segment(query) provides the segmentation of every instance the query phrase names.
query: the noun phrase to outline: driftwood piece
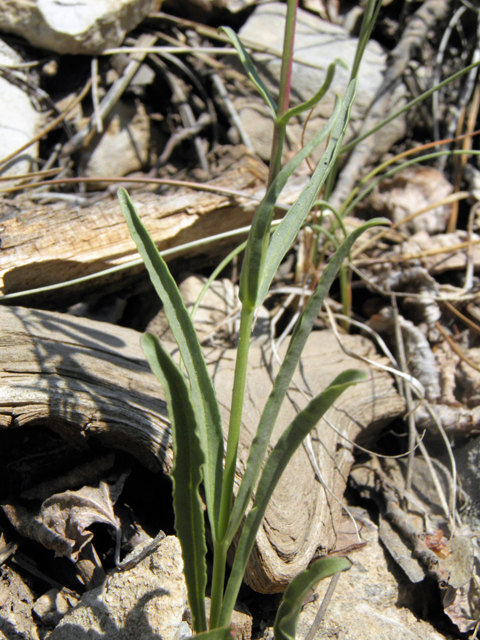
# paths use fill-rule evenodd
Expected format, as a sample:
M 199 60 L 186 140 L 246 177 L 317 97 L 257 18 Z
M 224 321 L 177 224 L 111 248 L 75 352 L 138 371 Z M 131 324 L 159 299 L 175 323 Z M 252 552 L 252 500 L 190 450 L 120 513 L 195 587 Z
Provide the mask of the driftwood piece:
M 129 451 L 151 468 L 170 470 L 172 459 L 167 416 L 160 385 L 150 372 L 139 346 L 139 334 L 132 330 L 60 314 L 14 307 L 0 307 L 0 429 L 42 422 L 67 438 L 84 443 L 93 435 L 106 444 Z M 334 548 L 341 508 L 317 480 L 306 450 L 301 447 L 294 456 L 272 499 L 247 570 L 247 582 L 260 592 L 280 592 L 292 578 L 307 565 L 317 550 Z M 403 403 L 395 391 L 391 377 L 372 367 L 370 380 L 347 391 L 326 415 L 338 431 L 349 439 L 370 437 L 389 420 L 403 411 Z M 365 369 L 366 365 L 345 355 L 330 332 L 316 332 L 310 337 L 296 381 L 301 391 L 317 394 L 342 370 L 353 367 Z M 260 413 L 271 387 L 267 366 L 271 358 L 267 348 L 254 346 L 251 353 L 249 377 L 237 476 L 237 483 L 245 467 L 247 453 Z M 312 433 L 313 446 L 324 481 L 338 497 L 342 496 L 352 460 L 351 446 L 323 422 Z M 206 350 L 226 425 L 233 377 L 234 350 Z M 295 403 L 304 407 L 305 397 L 292 387 L 289 400 L 285 402 L 273 435 L 273 443 L 295 414 Z M 375 358 L 373 344 L 358 336 L 345 336 L 345 344 L 352 351 Z
M 91 436 L 97 437 L 105 444 L 125 450 L 133 454 L 152 470 L 170 469 L 172 458 L 169 446 L 169 425 L 165 402 L 158 400 L 159 388 L 157 380 L 151 373 L 140 346 L 138 333 L 121 327 L 93 322 L 67 315 L 26 309 L 19 307 L 0 307 L 0 430 L 9 427 L 20 427 L 33 423 L 42 422 L 66 438 L 84 446 Z
M 0 279 L 0 291 L 4 294 L 28 290 L 85 276 L 132 261 L 138 257 L 135 245 L 130 236 L 116 197 L 112 196 L 85 208 L 59 202 L 43 205 L 19 198 L 12 201 L 0 201 L 1 226 Z M 248 225 L 257 204 L 256 200 L 184 188 L 180 188 L 174 195 L 161 196 L 146 192 L 140 193 L 132 192 L 132 198 L 144 223 L 160 250 Z M 266 166 L 239 146 L 226 157 L 219 177 L 211 181 L 208 185 L 259 195 L 266 178 Z M 209 246 L 209 254 L 221 253 L 232 244 L 232 240 Z M 108 276 L 108 283 L 123 281 L 126 274 L 122 271 Z M 196 255 L 205 251 L 201 246 L 182 255 Z M 92 287 L 91 281 L 77 287 L 77 292 Z M 233 240 L 233 247 L 239 242 L 238 238 Z M 142 265 L 136 271 L 144 270 Z

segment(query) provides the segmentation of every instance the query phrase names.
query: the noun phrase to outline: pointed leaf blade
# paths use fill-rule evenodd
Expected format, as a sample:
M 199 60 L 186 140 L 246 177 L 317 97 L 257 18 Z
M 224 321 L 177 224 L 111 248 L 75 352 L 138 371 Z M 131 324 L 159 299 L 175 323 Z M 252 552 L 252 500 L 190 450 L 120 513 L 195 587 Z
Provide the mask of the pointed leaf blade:
M 212 381 L 208 373 L 206 365 L 194 326 L 177 286 L 166 264 L 139 217 L 132 202 L 125 189 L 119 188 L 118 195 L 121 208 L 133 239 L 149 273 L 152 282 L 163 303 L 165 312 L 186 368 L 191 389 L 191 396 L 199 431 L 199 435 L 205 456 L 204 481 L 208 513 L 213 537 L 216 538 L 216 526 L 218 518 L 223 470 L 223 434 L 219 408 Z
M 195 638 L 199 638 L 199 640 L 235 640 L 236 636 L 234 629 L 229 626 L 224 626 L 197 634 L 196 633 Z
M 154 374 L 160 381 L 165 392 L 172 432 L 172 443 L 174 455 L 174 465 L 172 473 L 175 520 L 175 528 L 181 544 L 184 563 L 184 572 L 195 631 L 202 631 L 206 629 L 205 594 L 207 580 L 205 528 L 203 511 L 199 490 L 202 479 L 202 469 L 204 462 L 204 456 L 198 434 L 198 429 L 186 379 L 170 355 L 163 347 L 154 335 L 146 333 L 141 338 L 142 347 Z
M 330 87 L 334 77 L 337 64 L 348 70 L 348 66 L 341 59 L 337 59 L 329 65 L 324 83 L 314 95 L 308 100 L 298 105 L 287 110 L 287 112 L 279 119 L 279 123 L 283 124 L 287 124 L 291 118 L 315 107 L 322 99 Z
M 255 86 L 260 94 L 264 99 L 271 111 L 274 118 L 276 117 L 277 107 L 267 88 L 259 75 L 251 58 L 237 34 L 229 27 L 223 26 L 218 29 L 224 32 L 230 40 L 236 50 L 248 76 Z
M 333 282 L 356 240 L 369 228 L 382 224 L 390 224 L 388 220 L 379 218 L 369 221 L 352 232 L 343 242 L 328 264 L 315 291 L 310 298 L 303 312 L 298 321 L 283 362 L 275 380 L 273 388 L 263 410 L 259 423 L 256 435 L 252 443 L 246 467 L 236 499 L 231 517 L 227 537 L 230 541 L 236 532 L 245 513 L 263 464 L 273 429 L 294 373 L 315 321 Z
M 241 272 L 239 294 L 242 304 L 250 308 L 255 308 L 265 260 L 268 251 L 270 226 L 273 218 L 275 205 L 280 194 L 289 178 L 298 167 L 330 133 L 334 127 L 340 114 L 341 103 L 337 99 L 331 116 L 325 125 L 309 143 L 299 152 L 289 162 L 279 173 L 267 191 L 255 214 L 249 235 Z
M 340 150 L 348 122 L 356 90 L 356 81 L 352 80 L 348 88 L 342 106 L 340 114 L 333 128 L 332 135 L 326 150 L 316 168 L 310 181 L 285 216 L 273 235 L 268 248 L 263 272 L 256 302 L 256 307 L 263 303 L 272 281 L 284 256 L 294 241 L 301 227 L 305 221 L 331 169 Z

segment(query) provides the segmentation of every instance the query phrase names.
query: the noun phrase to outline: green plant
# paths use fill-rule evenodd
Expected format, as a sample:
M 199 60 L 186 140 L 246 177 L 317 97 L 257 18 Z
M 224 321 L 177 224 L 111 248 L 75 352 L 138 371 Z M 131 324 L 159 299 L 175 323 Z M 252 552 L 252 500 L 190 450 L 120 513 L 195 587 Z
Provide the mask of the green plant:
M 351 385 L 368 379 L 363 372 L 351 370 L 343 372 L 321 393 L 312 399 L 287 428 L 265 460 L 273 428 L 305 344 L 331 285 L 356 239 L 368 228 L 385 222 L 374 219 L 346 237 L 332 257 L 296 325 L 289 347 L 259 421 L 257 433 L 251 447 L 245 472 L 235 499 L 233 490 L 248 365 L 248 353 L 255 311 L 263 303 L 277 269 L 305 221 L 336 161 L 344 136 L 355 94 L 356 80 L 352 79 L 342 101 L 338 96 L 331 118 L 313 140 L 281 170 L 281 157 L 285 127 L 292 116 L 309 108 L 327 92 L 335 71 L 335 64 L 330 66 L 325 83 L 311 101 L 293 108 L 288 108 L 289 100 L 295 17 L 298 0 L 289 0 L 283 56 L 279 107 L 263 84 L 242 44 L 232 30 L 225 29 L 241 58 L 250 77 L 271 108 L 274 121 L 274 136 L 268 189 L 255 214 L 246 246 L 240 280 L 239 295 L 242 309 L 226 452 L 223 445 L 223 433 L 218 403 L 193 324 L 167 266 L 142 223 L 126 191 L 119 189 L 119 201 L 130 231 L 162 302 L 180 353 L 186 376 L 155 336 L 147 333 L 142 336 L 142 345 L 151 367 L 164 388 L 172 427 L 174 504 L 177 532 L 182 546 L 188 593 L 195 633 L 217 638 L 230 636 L 229 622 L 251 551 L 270 498 L 280 477 L 296 449 L 340 394 Z M 292 639 L 305 590 L 321 579 L 350 566 L 344 558 L 322 558 L 295 579 L 288 588 L 275 625 L 276 639 Z M 328 137 L 328 145 L 308 184 L 271 235 L 275 204 L 289 176 L 320 142 Z M 203 486 L 214 555 L 211 592 L 212 602 L 208 632 L 205 608 L 205 592 L 207 584 L 205 523 L 200 491 Z M 225 580 L 227 550 L 241 527 L 235 556 L 227 586 Z M 254 490 L 256 496 L 247 514 Z

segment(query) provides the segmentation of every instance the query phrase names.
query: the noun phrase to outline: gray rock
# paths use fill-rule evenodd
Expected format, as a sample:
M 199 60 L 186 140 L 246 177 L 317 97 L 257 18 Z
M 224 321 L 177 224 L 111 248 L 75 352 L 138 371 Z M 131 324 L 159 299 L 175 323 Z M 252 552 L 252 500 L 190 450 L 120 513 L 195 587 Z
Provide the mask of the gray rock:
M 104 640 L 159 640 L 178 640 L 187 597 L 180 543 L 174 535 L 163 539 L 155 551 L 130 570 L 121 571 L 110 576 L 104 585 L 87 592 L 82 598 L 78 607 L 65 616 L 49 637 L 52 640 L 85 640 L 89 638 L 100 637 Z
M 134 29 L 149 13 L 158 10 L 161 0 L 90 0 L 82 2 L 78 0 L 65 0 L 61 3 L 56 0 L 10 0 L 4 3 L 0 12 L 0 30 L 21 36 L 33 45 L 60 53 L 77 54 L 97 54 L 110 47 L 117 47 L 122 43 L 126 33 Z
M 0 161 L 5 158 L 31 140 L 36 132 L 39 120 L 39 115 L 34 108 L 26 90 L 21 88 L 21 84 L 10 81 L 8 77 L 0 76 Z M 29 172 L 33 160 L 38 156 L 38 142 L 23 151 L 0 170 L 2 176 L 21 174 Z M 0 65 L 4 65 L 7 69 L 12 66 L 12 73 L 15 66 L 23 62 L 20 56 L 4 42 L 0 40 Z M 16 70 L 14 74 L 18 75 L 20 71 Z
M 28 638 L 34 640 L 38 640 L 36 626 L 32 618 L 32 609 L 34 602 L 34 593 L 16 572 L 4 564 L 0 573 L 0 640 L 9 640 L 13 638 Z
M 161 137 L 151 125 L 150 120 L 143 105 L 139 102 L 134 106 L 120 101 L 114 108 L 105 123 L 105 129 L 103 133 L 96 136 L 82 157 L 82 172 L 85 176 L 100 178 L 110 176 L 123 176 L 139 170 L 151 164 L 155 150 L 162 146 Z M 95 184 L 91 187 L 97 190 L 99 185 Z
M 178 640 L 188 640 L 193 637 L 193 634 L 191 629 L 187 622 L 183 621 L 180 626 L 180 629 L 179 636 Z
M 323 84 L 328 66 L 337 58 L 342 59 L 351 70 L 357 45 L 357 38 L 351 36 L 346 30 L 299 9 L 298 14 L 295 41 L 295 54 L 292 76 L 292 106 L 310 98 Z M 277 98 L 281 63 L 280 56 L 282 50 L 286 8 L 285 4 L 276 2 L 259 5 L 239 33 L 245 45 L 251 43 L 276 52 L 277 56 L 258 52 L 252 55 L 261 76 L 273 97 Z M 382 81 L 386 63 L 386 56 L 380 45 L 371 40 L 366 49 L 360 70 L 357 94 L 353 108 L 347 137 L 351 137 L 354 130 L 358 128 Z M 241 119 L 242 125 L 252 142 L 257 153 L 265 160 L 269 158 L 273 124 L 268 109 L 261 98 L 237 95 L 234 102 Z M 350 71 L 338 66 L 330 89 L 316 109 L 307 127 L 306 141 L 310 140 L 331 114 L 336 93 L 343 95 L 347 86 Z M 292 120 L 287 135 L 287 147 L 296 152 L 300 149 L 303 125 L 308 112 Z M 323 151 L 324 146 L 313 156 L 318 159 Z M 385 139 L 386 149 L 391 143 L 391 139 Z
M 195 7 L 199 7 L 206 12 L 214 15 L 220 13 L 225 9 L 232 13 L 236 13 L 256 3 L 256 0 L 171 0 L 167 4 L 167 8 L 174 8 L 178 11 L 181 8 L 185 10 L 185 5 L 191 5 L 192 9 Z
M 413 166 L 399 171 L 390 179 L 385 180 L 375 188 L 368 200 L 369 209 L 374 209 L 376 215 L 389 217 L 397 226 L 403 220 L 423 209 L 427 209 L 452 193 L 453 187 L 442 172 L 432 167 L 426 166 Z M 402 230 L 416 233 L 426 230 L 430 235 L 445 232 L 452 208 L 448 205 L 433 208 L 422 215 L 418 215 L 402 226 Z
M 53 627 L 57 625 L 67 612 L 74 606 L 78 604 L 79 597 L 76 593 L 68 591 L 64 589 L 60 592 L 58 588 L 53 588 L 38 598 L 33 607 L 33 612 L 44 625 Z
M 480 529 L 480 438 L 477 437 L 461 447 L 455 448 L 454 453 L 458 474 L 460 478 L 462 488 L 469 498 L 464 515 L 467 522 L 474 530 Z
M 350 570 L 341 575 L 324 620 L 315 636 L 315 640 L 325 639 L 334 637 L 338 640 L 419 640 L 444 640 L 444 636 L 438 633 L 429 623 L 417 619 L 409 609 L 397 605 L 401 594 L 401 588 L 388 566 L 386 555 L 378 540 L 378 533 L 376 529 L 363 527 L 362 538 L 368 541 L 368 546 L 351 554 L 349 558 L 353 564 Z M 298 640 L 303 640 L 308 633 L 330 581 L 324 580 L 316 589 L 318 600 L 307 605 L 301 614 L 296 636 Z

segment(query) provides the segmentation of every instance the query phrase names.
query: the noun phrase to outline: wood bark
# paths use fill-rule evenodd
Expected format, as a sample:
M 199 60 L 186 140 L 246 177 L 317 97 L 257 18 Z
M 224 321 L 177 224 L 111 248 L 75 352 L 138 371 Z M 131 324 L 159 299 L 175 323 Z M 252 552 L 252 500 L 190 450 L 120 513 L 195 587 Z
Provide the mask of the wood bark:
M 95 437 L 106 445 L 128 451 L 152 469 L 170 471 L 172 463 L 168 417 L 161 387 L 149 369 L 139 345 L 140 334 L 132 330 L 61 314 L 15 307 L 0 307 L 0 448 L 2 429 L 44 424 L 65 437 L 87 446 L 89 438 Z M 371 376 L 369 381 L 348 390 L 326 415 L 343 438 L 322 421 L 312 434 L 313 445 L 324 482 L 338 498 L 342 498 L 352 460 L 350 440 L 372 438 L 384 424 L 403 411 L 403 403 L 394 389 L 392 378 L 384 372 L 345 355 L 330 331 L 313 332 L 306 348 L 296 380 L 283 407 L 272 438 L 272 445 L 295 415 L 297 406 L 305 406 L 305 395 L 317 394 L 341 371 L 347 368 L 367 369 Z M 318 549 L 331 550 L 335 545 L 342 509 L 317 479 L 305 449 L 301 447 L 293 457 L 273 496 L 248 567 L 246 581 L 256 590 L 262 592 L 281 592 L 295 575 L 305 568 Z M 269 370 L 277 368 L 268 347 L 252 346 L 244 420 L 237 472 L 237 485 L 245 468 L 248 452 L 262 408 L 271 388 Z M 234 349 L 205 349 L 220 403 L 224 424 L 228 425 L 228 413 L 233 377 Z M 344 336 L 345 345 L 353 352 L 376 359 L 372 343 L 360 336 Z
M 60 202 L 43 205 L 30 201 L 27 194 L 10 201 L 0 201 L 0 214 L 1 218 L 0 287 L 2 294 L 20 292 L 74 279 L 126 263 L 138 258 L 135 245 L 131 238 L 116 197 L 112 196 L 84 208 Z M 181 244 L 248 225 L 259 202 L 251 199 L 184 188 L 180 188 L 172 195 L 158 195 L 147 192 L 130 192 L 142 220 L 161 251 Z M 206 184 L 260 196 L 266 177 L 266 166 L 239 146 L 226 158 L 218 177 Z M 240 243 L 241 239 L 236 238 L 207 246 L 209 256 L 217 255 Z M 126 273 L 122 270 L 103 279 L 100 284 L 124 283 Z M 97 280 L 75 285 L 77 294 L 99 285 Z M 184 257 L 206 252 L 204 246 L 184 252 Z M 128 274 L 142 272 L 144 266 L 128 270 Z M 54 292 L 54 296 L 58 303 L 58 292 Z

